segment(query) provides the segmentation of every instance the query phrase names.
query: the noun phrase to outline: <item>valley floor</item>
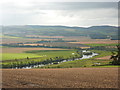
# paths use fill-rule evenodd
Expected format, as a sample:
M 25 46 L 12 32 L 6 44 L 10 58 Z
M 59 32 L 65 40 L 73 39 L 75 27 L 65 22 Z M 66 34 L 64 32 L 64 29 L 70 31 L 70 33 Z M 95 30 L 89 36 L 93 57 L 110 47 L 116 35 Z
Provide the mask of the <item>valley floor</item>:
M 57 69 L 2 69 L 2 84 L 3 88 L 118 88 L 118 69 L 117 67 L 115 68 L 67 68 L 61 69 L 63 68 Z

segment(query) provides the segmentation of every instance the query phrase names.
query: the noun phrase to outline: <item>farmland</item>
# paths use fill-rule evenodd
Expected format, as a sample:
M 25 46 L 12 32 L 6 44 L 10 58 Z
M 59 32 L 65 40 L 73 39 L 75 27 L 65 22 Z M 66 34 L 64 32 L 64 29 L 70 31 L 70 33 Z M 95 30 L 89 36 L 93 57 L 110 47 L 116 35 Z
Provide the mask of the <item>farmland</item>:
M 22 53 L 3 53 L 2 56 L 2 60 L 11 60 L 15 59 L 13 60 L 18 59 L 24 59 L 28 57 L 31 58 L 35 58 L 42 57 L 42 56 L 34 54 Z
M 16 53 L 16 51 L 13 52 L 15 53 L 2 53 L 2 59 L 5 60 L 16 59 L 20 59 L 28 57 L 31 58 L 36 57 L 40 57 L 42 55 L 46 55 L 48 57 L 52 57 L 61 56 L 65 57 L 63 56 L 67 57 L 71 55 L 73 54 L 71 53 L 76 53 L 76 51 L 72 50 L 58 50 L 60 49 L 55 50 L 51 49 L 53 50 L 44 50 L 46 49 L 42 50 L 41 49 L 39 50 L 40 49 L 34 50 L 33 48 L 31 52 L 29 48 L 27 52 L 26 50 L 26 54 L 24 49 L 24 53 Z
M 119 71 L 120 67 L 120 43 L 119 45 L 120 37 L 119 33 L 120 29 L 118 23 L 118 14 L 119 8 L 118 2 L 78 2 L 81 0 L 69 0 L 64 2 L 64 0 L 53 0 L 59 2 L 51 2 L 52 0 L 22 0 L 24 1 L 16 0 L 3 0 L 0 4 L 2 12 L 0 12 L 0 16 L 2 16 L 0 23 L 0 72 L 2 78 L 0 78 L 0 88 L 3 90 L 37 90 L 46 89 L 55 90 L 53 89 L 67 90 L 82 89 L 99 90 L 107 89 L 114 90 L 120 89 L 118 80 L 120 75 Z
M 60 57 L 65 59 L 66 58 L 70 58 L 75 56 L 75 55 L 79 55 L 76 52 L 76 50 L 60 49 L 58 48 L 54 49 L 56 48 L 51 49 L 47 48 L 42 50 L 40 48 L 4 48 L 3 49 L 4 52 L 4 49 L 8 50 L 9 52 L 10 50 L 11 49 L 11 52 L 15 52 L 13 53 L 3 53 L 2 57 L 3 62 L 5 61 L 5 63 L 3 63 L 3 66 L 5 65 L 5 68 L 7 64 L 9 67 L 12 63 L 11 62 L 18 64 L 20 63 L 21 65 L 21 62 L 25 64 L 25 63 L 28 64 L 28 62 L 33 63 L 37 62 L 41 62 L 45 60 L 49 60 L 51 58 L 54 60 L 56 60 L 56 57 Z M 97 64 L 95 63 L 100 63 L 100 65 L 106 66 L 104 65 L 109 65 L 111 61 L 110 59 L 104 59 L 105 56 L 109 56 L 113 54 L 109 51 L 92 50 L 91 51 L 93 52 L 95 52 L 99 54 L 98 56 L 94 56 L 93 58 L 81 60 L 70 61 L 57 64 L 49 65 L 42 67 L 40 68 L 67 68 L 82 67 L 93 67 Z M 30 60 L 27 60 L 27 58 L 28 56 Z M 20 49 L 21 52 L 19 52 L 19 49 Z M 19 59 L 23 59 L 24 60 L 19 60 Z M 73 56 L 72 54 L 73 52 L 74 54 Z M 103 57 L 103 59 L 99 59 L 101 58 Z M 7 63 L 6 61 L 7 59 L 8 61 Z M 18 52 L 16 52 L 17 50 Z
M 68 49 L 55 48 L 18 48 L 6 47 L 7 48 L 2 48 L 2 53 L 22 53 L 26 51 L 39 50 L 66 50 Z
M 117 50 L 116 45 L 118 44 L 118 40 L 102 39 L 93 39 L 87 36 L 54 36 L 32 35 L 23 35 L 21 34 L 17 36 L 11 35 L 7 35 L 3 36 L 3 41 L 1 47 L 2 51 L 0 55 L 2 55 L 2 62 L 0 62 L 0 65 L 2 65 L 2 70 L 3 80 L 2 84 L 4 88 L 117 88 L 118 86 L 118 77 L 118 71 L 117 71 L 120 66 L 118 65 L 113 65 L 111 64 L 112 60 L 110 58 L 113 53 L 117 54 Z M 97 53 L 98 55 L 85 59 L 79 59 L 82 58 L 85 50 L 90 51 L 92 55 L 93 53 Z M 28 70 L 26 69 L 29 68 Z
M 3 69 L 2 72 L 3 77 L 2 78 L 2 87 L 5 88 L 118 88 L 118 68 L 66 68 L 62 69 L 17 69 L 19 70 L 13 69 Z
M 69 36 L 70 37 L 52 36 L 54 37 L 48 36 L 43 36 L 43 39 L 42 36 L 36 36 L 42 38 L 42 40 L 36 41 L 26 41 L 25 43 L 25 40 L 34 39 L 34 38 L 14 38 L 11 37 L 11 41 L 12 39 L 13 41 L 9 42 L 14 44 L 9 44 L 8 42 L 8 46 L 2 46 L 2 57 L 3 63 L 2 65 L 6 67 L 11 66 L 12 63 L 20 64 L 20 66 L 22 62 L 22 64 L 35 63 L 40 62 L 51 58 L 60 57 L 65 59 L 66 58 L 70 58 L 75 56 L 71 54 L 74 53 L 76 53 L 76 50 L 80 48 L 82 48 L 86 49 L 92 47 L 100 46 L 109 47 L 115 47 L 116 44 L 117 46 L 117 40 L 101 39 L 91 39 L 87 37 Z M 100 62 L 102 64 L 109 64 L 110 60 L 106 60 L 102 61 L 98 58 L 102 57 L 101 58 L 105 56 L 110 56 L 112 54 L 111 51 L 101 51 L 97 50 L 97 51 L 94 50 L 93 52 L 99 53 L 99 55 L 94 57 L 97 59 L 94 59 L 82 60 L 67 62 L 55 65 L 47 66 L 44 67 L 47 68 L 51 68 L 74 67 L 89 67 L 93 65 L 94 65 L 94 63 Z M 22 44 L 16 44 L 15 43 L 14 40 L 15 39 L 18 39 L 19 42 L 20 40 Z M 65 38 L 63 39 L 58 39 L 54 40 L 52 39 L 56 37 L 59 38 Z M 69 41 L 73 41 L 71 40 L 76 41 L 82 41 L 80 42 L 67 42 Z M 50 40 L 46 40 L 46 38 L 50 38 Z M 97 42 L 95 43 L 88 43 L 91 42 Z M 15 45 L 15 48 L 14 46 L 10 47 L 12 46 L 10 45 L 14 45 L 15 44 Z M 28 56 L 29 60 L 28 62 L 27 58 Z M 75 51 L 74 49 L 77 47 L 77 48 Z M 7 37 L 9 41 L 9 39 L 7 36 L 6 39 Z M 105 43 L 103 42 L 107 42 L 108 43 Z M 43 47 L 40 46 L 44 45 L 43 46 Z M 36 40 L 38 40 L 37 38 Z M 54 58 L 53 60 L 55 60 Z M 72 66 L 71 64 L 72 62 Z M 88 41 L 90 42 L 87 42 Z M 24 46 L 21 46 L 22 45 Z
M 93 67 L 97 64 L 95 63 L 99 63 L 101 64 L 97 66 L 103 65 L 101 66 L 106 66 L 110 64 L 111 60 L 109 59 L 99 59 L 101 56 L 101 58 L 106 56 L 110 56 L 111 54 L 112 53 L 108 51 L 104 51 L 94 50 L 91 52 L 95 52 L 100 54 L 97 56 L 95 56 L 89 59 L 78 60 L 65 62 L 55 65 L 49 65 L 41 67 L 42 68 L 69 68 L 82 67 Z
M 105 44 L 100 43 L 96 44 L 86 44 L 84 45 L 95 46 L 114 46 L 118 45 L 118 43 L 108 44 L 110 43 Z
M 71 58 L 77 55 L 78 56 L 80 57 L 82 55 L 78 55 L 76 52 L 76 50 L 34 50 L 30 51 L 26 51 L 22 53 L 2 53 L 2 57 L 3 63 L 2 62 L 3 68 L 5 67 L 7 68 L 12 66 L 12 68 L 14 64 L 14 68 L 17 64 L 17 66 L 19 65 L 20 67 L 24 65 L 28 65 L 31 64 L 29 65 L 33 64 L 37 64 L 40 63 L 44 61 L 44 63 L 50 62 L 51 60 L 53 61 L 58 59 L 63 60 L 61 59 Z M 74 53 L 74 55 L 71 54 Z
M 75 42 L 70 42 L 68 43 L 81 44 L 118 44 L 118 40 L 114 40 L 104 39 L 84 39 L 83 41 Z

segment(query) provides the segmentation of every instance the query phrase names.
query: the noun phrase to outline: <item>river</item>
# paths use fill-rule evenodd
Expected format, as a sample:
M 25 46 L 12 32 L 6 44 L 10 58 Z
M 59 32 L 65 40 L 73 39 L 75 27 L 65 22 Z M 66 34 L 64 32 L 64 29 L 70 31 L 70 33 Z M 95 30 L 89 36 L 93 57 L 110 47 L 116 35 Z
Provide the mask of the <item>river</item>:
M 42 64 L 36 65 L 26 66 L 21 68 L 15 67 L 17 68 L 11 68 L 14 69 L 28 69 L 40 67 L 47 65 L 52 65 L 54 63 L 50 63 L 48 64 L 44 64 L 46 65 Z M 91 58 L 99 54 L 92 52 L 92 54 L 90 55 L 83 55 L 82 58 L 75 58 L 74 60 L 78 60 L 87 59 Z M 74 59 L 67 59 L 69 60 L 64 60 L 60 62 L 55 62 L 57 63 L 61 63 L 70 61 L 74 61 L 72 60 Z M 81 52 L 90 52 L 85 50 L 84 50 Z

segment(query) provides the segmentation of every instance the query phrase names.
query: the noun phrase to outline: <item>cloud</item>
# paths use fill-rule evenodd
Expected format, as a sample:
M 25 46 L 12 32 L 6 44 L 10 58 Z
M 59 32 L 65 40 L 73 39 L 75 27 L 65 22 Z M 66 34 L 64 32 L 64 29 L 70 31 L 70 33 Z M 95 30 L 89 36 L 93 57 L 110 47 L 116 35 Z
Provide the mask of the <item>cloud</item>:
M 118 7 L 117 2 L 37 2 L 32 0 L 28 1 L 24 0 L 27 2 L 15 2 L 17 1 L 12 2 L 8 2 L 2 3 L 2 19 L 3 19 L 1 24 L 6 25 L 23 25 L 30 24 L 47 25 L 59 25 L 76 26 L 86 26 L 101 25 L 105 24 L 110 25 L 117 25 L 118 13 Z
M 46 4 L 42 3 L 39 3 L 35 4 L 36 7 L 43 10 L 81 10 L 92 9 L 107 8 L 118 8 L 118 4 L 117 6 L 118 3 L 114 2 L 93 2 L 95 3 L 91 2 L 58 2 L 60 3 L 56 2 L 58 3 L 44 3 Z

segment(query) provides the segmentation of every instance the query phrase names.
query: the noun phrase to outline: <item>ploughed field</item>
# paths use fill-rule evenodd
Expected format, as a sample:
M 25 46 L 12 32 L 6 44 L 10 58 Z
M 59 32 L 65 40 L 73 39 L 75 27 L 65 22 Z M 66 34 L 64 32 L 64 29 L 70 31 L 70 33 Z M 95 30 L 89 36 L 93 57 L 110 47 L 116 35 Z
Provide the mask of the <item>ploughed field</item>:
M 2 53 L 22 53 L 26 51 L 37 50 L 66 50 L 68 49 L 55 48 L 22 48 L 18 47 L 20 48 L 2 48 Z
M 67 68 L 63 69 L 2 69 L 2 82 L 3 88 L 118 88 L 118 68 Z

